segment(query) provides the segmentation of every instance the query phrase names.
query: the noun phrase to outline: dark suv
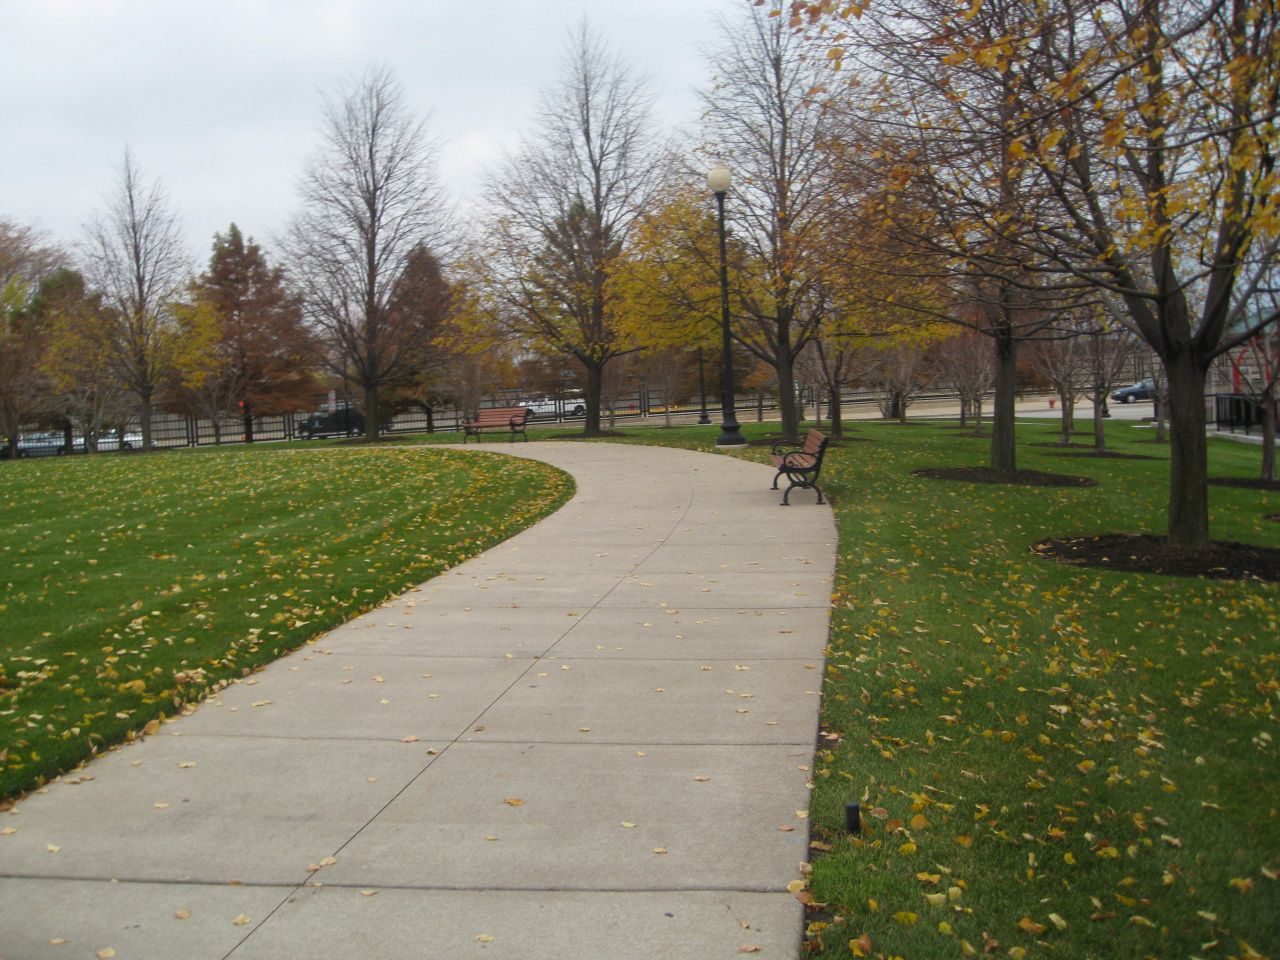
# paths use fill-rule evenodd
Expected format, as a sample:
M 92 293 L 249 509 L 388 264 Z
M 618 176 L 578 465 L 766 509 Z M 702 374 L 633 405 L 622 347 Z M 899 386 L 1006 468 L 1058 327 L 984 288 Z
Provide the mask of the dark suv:
M 350 435 L 363 433 L 365 426 L 362 414 L 353 408 L 342 408 L 337 410 L 316 412 L 310 415 L 297 426 L 298 436 L 304 439 L 319 437 Z

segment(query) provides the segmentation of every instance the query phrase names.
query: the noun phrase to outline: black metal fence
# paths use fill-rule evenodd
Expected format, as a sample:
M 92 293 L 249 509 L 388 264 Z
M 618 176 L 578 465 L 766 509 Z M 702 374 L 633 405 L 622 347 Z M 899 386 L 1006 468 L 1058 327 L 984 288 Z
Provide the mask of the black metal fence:
M 1253 428 L 1261 429 L 1262 423 L 1263 407 L 1254 397 L 1240 394 L 1215 394 L 1214 398 L 1215 422 L 1216 429 L 1220 431 L 1225 429 L 1234 434 L 1238 430 L 1249 436 Z M 1280 419 L 1280 403 L 1277 403 L 1276 416 Z
M 216 420 L 190 415 L 159 411 L 152 416 L 152 443 L 155 448 L 166 449 L 360 435 L 364 432 L 363 417 L 355 406 L 330 396 L 318 398 L 313 411 L 246 417 L 225 416 Z M 603 427 L 665 418 L 669 414 L 676 422 L 696 422 L 704 406 L 700 400 L 666 403 L 659 389 L 643 387 L 605 403 L 600 414 Z M 460 432 L 466 415 L 453 406 L 415 408 L 397 414 L 379 427 L 380 434 Z M 582 399 L 571 396 L 529 401 L 514 393 L 488 398 L 481 407 L 527 404 L 533 410 L 530 425 L 581 424 L 584 419 Z M 777 412 L 778 398 L 770 393 L 747 393 L 736 396 L 735 408 L 740 421 L 763 420 Z M 135 419 L 98 440 L 100 452 L 141 447 L 140 426 Z M 823 416 L 829 417 L 827 398 L 812 389 L 803 389 L 799 396 L 806 416 L 813 416 L 819 400 Z M 842 405 L 876 404 L 883 394 L 872 390 L 846 391 L 842 396 Z M 913 398 L 918 401 L 954 398 L 955 392 L 944 387 Z M 720 422 L 720 398 L 708 395 L 705 408 L 713 421 Z M 71 441 L 75 452 L 84 451 L 83 441 L 76 434 Z M 48 452 L 62 452 L 66 447 L 55 438 Z

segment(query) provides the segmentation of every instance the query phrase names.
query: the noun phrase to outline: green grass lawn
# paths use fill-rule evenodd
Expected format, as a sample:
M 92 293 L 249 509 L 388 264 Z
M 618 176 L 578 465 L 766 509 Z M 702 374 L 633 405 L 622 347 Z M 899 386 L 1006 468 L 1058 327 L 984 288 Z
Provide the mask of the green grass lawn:
M 389 447 L 275 446 L 149 455 L 52 458 L 0 464 L 0 797 L 11 796 L 144 729 L 232 677 L 237 677 L 418 582 L 494 545 L 558 507 L 572 493 L 571 479 L 550 467 L 522 459 Z
M 1280 591 L 1277 585 L 1120 574 L 1068 567 L 1033 557 L 1028 546 L 1045 537 L 1124 531 L 1163 533 L 1167 491 L 1167 450 L 1150 442 L 1151 430 L 1116 422 L 1107 427 L 1113 448 L 1157 460 L 1096 459 L 1040 446 L 1056 435 L 1056 420 L 1019 423 L 1021 468 L 1096 477 L 1098 487 L 1062 489 L 994 486 L 915 478 L 917 468 L 986 464 L 988 445 L 949 426 L 853 424 L 852 438 L 830 452 L 823 485 L 834 504 L 840 542 L 819 751 L 814 772 L 812 898 L 827 905 L 808 927 L 809 955 L 826 958 L 875 957 L 1245 958 L 1280 955 Z M 1212 487 L 1213 537 L 1280 547 L 1280 494 Z M 1211 442 L 1212 475 L 1255 477 L 1258 448 Z M 631 439 L 710 449 L 716 428 L 638 431 Z M 860 803 L 863 831 L 854 837 L 845 830 L 845 804 Z M 807 509 L 813 495 L 798 490 L 791 509 Z M 739 455 L 763 460 L 765 450 L 753 448 Z M 762 426 L 747 424 L 747 437 L 762 436 Z

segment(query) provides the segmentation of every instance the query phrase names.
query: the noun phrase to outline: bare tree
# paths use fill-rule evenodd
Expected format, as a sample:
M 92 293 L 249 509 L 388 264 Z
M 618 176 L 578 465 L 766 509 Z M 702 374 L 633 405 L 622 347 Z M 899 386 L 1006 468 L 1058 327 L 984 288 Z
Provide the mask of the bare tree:
M 983 406 L 986 396 L 994 386 L 996 377 L 995 356 L 988 339 L 979 331 L 963 327 L 956 336 L 945 341 L 937 351 L 940 372 L 950 380 L 960 399 L 961 405 L 961 427 L 965 426 L 970 415 L 974 420 L 974 435 L 982 435 Z
M 334 97 L 325 98 L 322 126 L 323 147 L 310 164 L 299 185 L 302 207 L 290 227 L 285 245 L 304 298 L 306 315 L 327 347 L 327 364 L 362 390 L 367 440 L 376 440 L 380 420 L 378 408 L 380 391 L 413 379 L 432 358 L 430 336 L 424 336 L 424 326 L 435 322 L 409 306 L 416 295 L 405 279 L 416 257 L 444 258 L 451 249 L 452 216 L 436 173 L 436 145 L 426 137 L 425 122 L 412 116 L 400 84 L 388 69 L 369 69 L 362 77 L 344 82 Z
M 601 38 L 584 21 L 570 42 L 559 83 L 544 94 L 538 126 L 488 180 L 487 193 L 497 215 L 488 237 L 488 289 L 496 322 L 511 337 L 542 353 L 573 357 L 585 374 L 586 434 L 600 432 L 601 396 L 607 364 L 634 348 L 619 329 L 621 299 L 609 281 L 636 221 L 660 182 L 665 153 L 653 130 L 649 86 L 609 52 Z
M 116 378 L 137 401 L 144 451 L 152 447 L 152 415 L 157 396 L 178 370 L 186 345 L 178 334 L 173 309 L 181 298 L 192 262 L 185 249 L 179 220 L 171 209 L 166 192 L 158 182 L 147 187 L 130 151 L 126 149 L 115 193 L 108 200 L 107 208 L 90 223 L 84 252 L 90 284 L 102 293 L 109 367 Z
M 907 410 L 921 392 L 933 379 L 929 351 L 925 346 L 909 341 L 898 341 L 882 346 L 884 353 L 883 361 L 874 369 L 873 380 L 882 393 L 878 402 L 883 418 L 895 419 L 902 423 L 907 423 Z
M 1107 402 L 1109 395 L 1122 373 L 1131 366 L 1138 344 L 1137 339 L 1124 324 L 1105 314 L 1086 334 L 1083 346 L 1084 362 L 1084 394 L 1093 404 L 1093 428 L 1095 449 L 1100 452 L 1106 449 L 1104 418 L 1107 414 Z
M 716 86 L 704 92 L 707 146 L 730 167 L 734 179 L 725 210 L 735 244 L 743 249 L 734 281 L 734 338 L 776 371 L 783 435 L 795 440 L 799 424 L 793 368 L 802 350 L 817 333 L 830 303 L 818 258 L 824 216 L 829 207 L 825 159 L 819 147 L 829 131 L 825 113 L 811 108 L 812 91 L 826 80 L 825 69 L 806 58 L 804 45 L 779 14 L 783 5 L 777 1 L 745 11 L 741 23 L 722 22 L 722 42 L 709 58 Z
M 1059 338 L 1047 339 L 1033 344 L 1030 357 L 1033 368 L 1046 379 L 1056 392 L 1061 406 L 1061 430 L 1059 443 L 1065 446 L 1071 444 L 1074 427 L 1074 402 L 1081 391 L 1086 359 L 1080 336 L 1065 335 Z

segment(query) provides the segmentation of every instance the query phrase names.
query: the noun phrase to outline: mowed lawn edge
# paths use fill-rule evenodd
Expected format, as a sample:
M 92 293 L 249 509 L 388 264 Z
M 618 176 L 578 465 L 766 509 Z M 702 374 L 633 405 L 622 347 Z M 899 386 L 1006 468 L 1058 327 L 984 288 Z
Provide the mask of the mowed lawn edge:
M 1030 545 L 1046 538 L 1116 532 L 1164 532 L 1169 453 L 1145 426 L 1108 423 L 1108 445 L 1132 459 L 1090 457 L 1085 436 L 1070 450 L 1055 446 L 1058 421 L 1022 420 L 1017 424 L 1020 468 L 1097 479 L 1093 488 L 1020 487 L 916 478 L 917 469 L 985 465 L 989 441 L 945 423 L 854 422 L 829 452 L 821 485 L 834 505 L 839 547 L 811 808 L 813 877 L 800 898 L 813 903 L 806 931 L 807 958 L 1062 957 L 1277 957 L 1280 943 L 1280 588 L 1275 584 L 1120 573 L 1064 565 L 1032 555 Z M 1215 486 L 1209 492 L 1213 538 L 1280 547 L 1280 494 Z M 1216 439 L 1210 443 L 1211 476 L 1256 477 L 1259 450 Z M 713 450 L 716 427 L 636 430 L 623 441 Z M 777 424 L 745 424 L 749 441 L 776 434 Z M 813 494 L 798 490 L 787 510 L 811 509 Z M 848 804 L 858 804 L 861 833 L 846 830 Z M 765 462 L 767 445 L 732 454 Z
M 12 798 L 111 746 L 156 728 L 159 720 L 387 599 L 504 540 L 560 507 L 574 492 L 570 475 L 539 462 L 473 450 L 423 450 L 419 447 L 306 445 L 19 461 L 0 468 L 0 553 L 7 571 L 0 580 L 0 798 Z

